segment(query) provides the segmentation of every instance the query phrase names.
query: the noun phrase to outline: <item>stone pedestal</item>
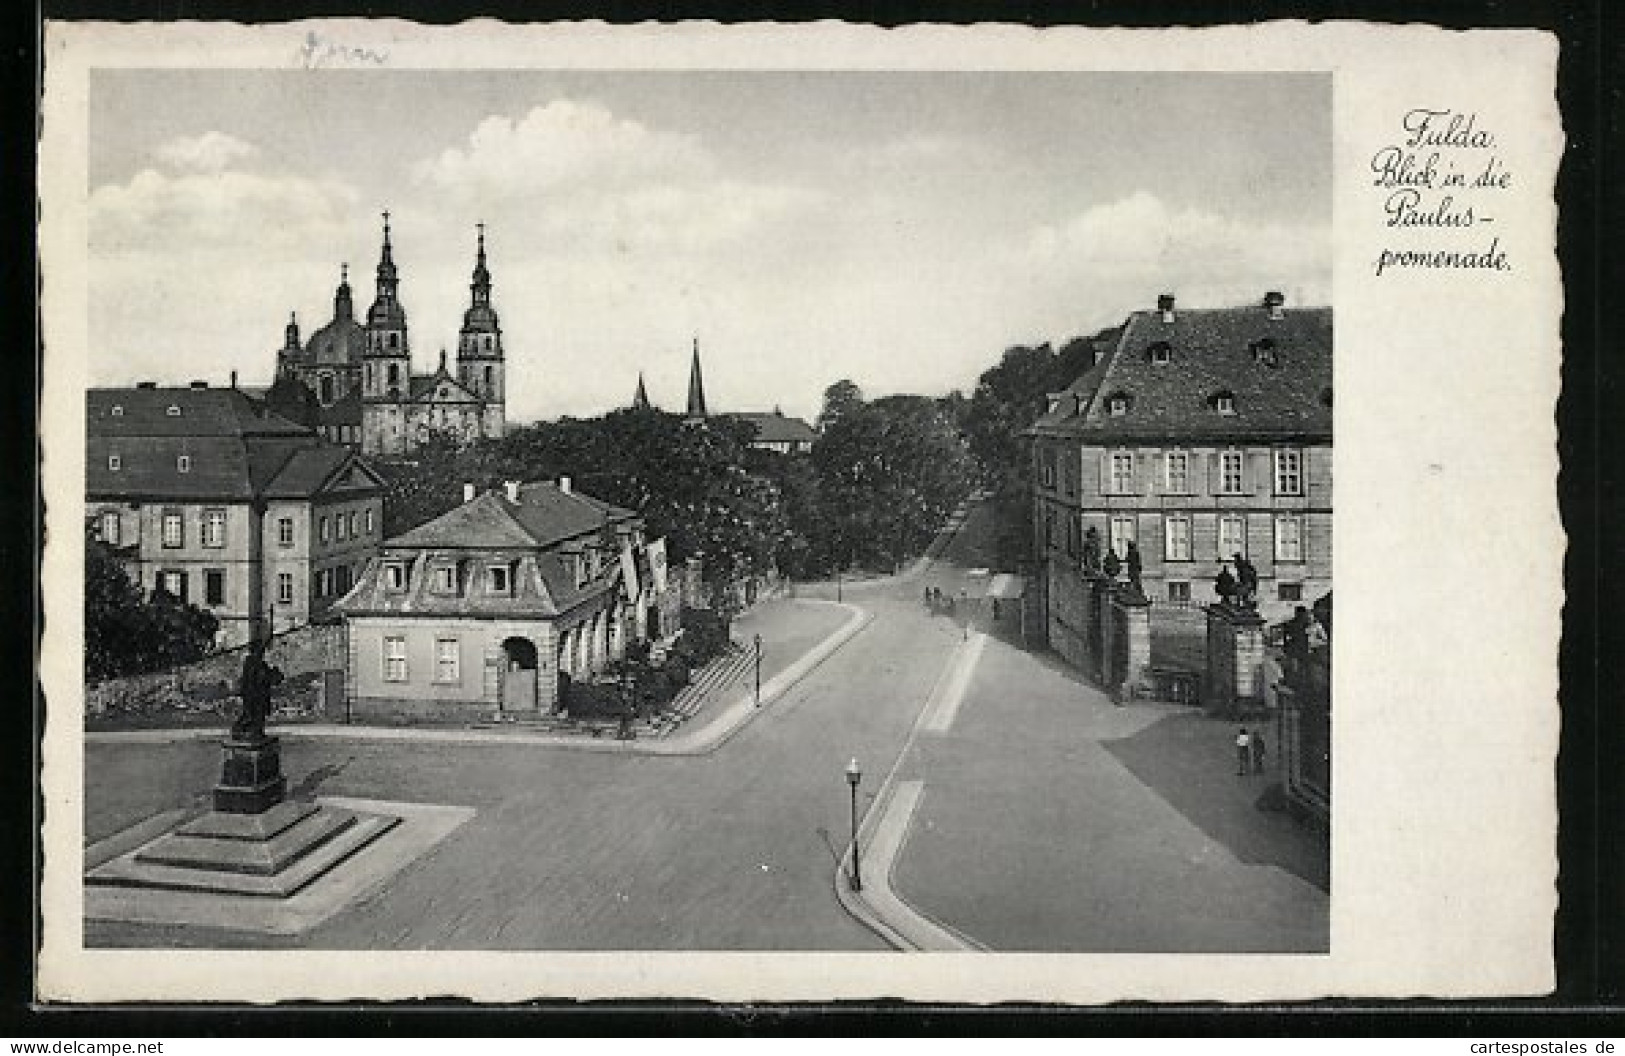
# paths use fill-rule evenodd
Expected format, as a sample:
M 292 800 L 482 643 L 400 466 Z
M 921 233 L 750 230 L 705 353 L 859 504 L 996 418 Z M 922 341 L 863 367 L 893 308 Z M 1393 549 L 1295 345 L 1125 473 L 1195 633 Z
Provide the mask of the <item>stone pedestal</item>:
M 1207 660 L 1205 706 L 1210 713 L 1226 717 L 1239 716 L 1265 707 L 1264 687 L 1260 671 L 1264 655 L 1264 619 L 1254 610 L 1241 608 L 1225 603 L 1207 606 Z
M 274 737 L 247 739 L 228 737 L 222 744 L 223 757 L 221 778 L 213 790 L 214 811 L 226 814 L 260 814 L 284 800 L 286 793 L 286 780 L 280 765 L 280 740 Z
M 1117 653 L 1122 665 L 1116 686 L 1120 698 L 1127 699 L 1150 688 L 1151 643 L 1150 602 L 1141 592 L 1131 587 L 1116 594 L 1112 602 L 1112 618 L 1116 625 Z

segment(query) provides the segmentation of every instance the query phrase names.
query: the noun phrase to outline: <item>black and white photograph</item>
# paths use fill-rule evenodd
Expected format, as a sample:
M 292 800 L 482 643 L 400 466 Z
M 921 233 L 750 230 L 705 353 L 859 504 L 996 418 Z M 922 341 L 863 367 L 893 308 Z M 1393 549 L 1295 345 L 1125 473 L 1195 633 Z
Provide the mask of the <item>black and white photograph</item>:
M 1338 79 L 1327 65 L 907 68 L 727 61 L 607 68 L 576 61 L 435 67 L 401 53 L 409 33 L 353 23 L 287 25 L 256 42 L 283 61 L 97 64 L 83 74 L 82 261 L 67 309 L 83 339 L 77 400 L 79 659 L 74 894 L 80 952 L 520 953 L 1217 955 L 1253 980 L 1336 956 L 1335 907 L 1371 903 L 1368 874 L 1346 889 L 1341 839 L 1371 840 L 1372 800 L 1345 796 L 1343 768 L 1374 761 L 1342 738 L 1430 740 L 1426 717 L 1376 730 L 1340 659 L 1371 671 L 1370 584 L 1334 619 L 1351 503 L 1362 571 L 1385 497 L 1343 478 L 1347 392 L 1373 413 L 1365 367 L 1350 367 L 1333 190 L 1351 180 L 1376 199 L 1366 226 L 1413 234 L 1431 204 L 1415 165 L 1442 169 L 1494 123 L 1462 102 L 1394 114 L 1396 154 L 1359 143 L 1361 172 L 1342 171 Z M 1404 242 L 1361 271 L 1360 282 L 1410 283 L 1428 249 Z

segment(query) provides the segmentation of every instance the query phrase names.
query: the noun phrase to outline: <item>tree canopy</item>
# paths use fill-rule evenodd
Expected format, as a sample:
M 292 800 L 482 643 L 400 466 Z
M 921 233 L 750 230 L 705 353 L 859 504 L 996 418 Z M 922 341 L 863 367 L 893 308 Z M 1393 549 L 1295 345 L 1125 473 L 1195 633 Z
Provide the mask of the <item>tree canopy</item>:
M 109 546 L 87 533 L 85 569 L 85 676 L 91 682 L 166 669 L 200 659 L 211 648 L 219 625 L 213 614 L 158 590 L 148 599 L 129 577 Z

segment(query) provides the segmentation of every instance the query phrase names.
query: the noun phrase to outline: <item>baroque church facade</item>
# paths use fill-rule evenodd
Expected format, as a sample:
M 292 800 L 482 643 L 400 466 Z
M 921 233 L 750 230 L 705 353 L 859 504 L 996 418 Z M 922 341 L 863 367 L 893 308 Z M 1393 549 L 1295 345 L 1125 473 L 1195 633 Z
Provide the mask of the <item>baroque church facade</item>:
M 487 265 L 483 224 L 478 225 L 476 261 L 453 370 L 443 349 L 435 372 L 413 375 L 406 312 L 399 295 L 399 273 L 393 258 L 389 213 L 385 213 L 375 297 L 363 322 L 356 318 L 346 267 L 335 294 L 333 318 L 302 344 L 296 319 L 289 322 L 276 361 L 276 379 L 264 398 L 273 411 L 316 429 L 325 439 L 359 448 L 364 455 L 405 456 L 437 434 L 450 435 L 461 442 L 500 437 L 505 430 L 505 358 L 500 323 L 491 299 L 491 275 Z

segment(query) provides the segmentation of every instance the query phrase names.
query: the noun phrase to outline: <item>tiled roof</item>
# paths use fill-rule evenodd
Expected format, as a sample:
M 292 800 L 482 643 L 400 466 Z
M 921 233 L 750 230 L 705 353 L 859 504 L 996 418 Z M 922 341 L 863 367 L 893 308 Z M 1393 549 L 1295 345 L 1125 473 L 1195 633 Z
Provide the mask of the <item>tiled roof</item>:
M 736 412 L 728 416 L 756 426 L 755 441 L 763 443 L 811 443 L 817 440 L 819 434 L 809 425 L 800 419 L 788 417 L 777 411 L 767 412 Z
M 348 447 L 333 445 L 305 449 L 295 452 L 265 488 L 263 494 L 269 498 L 307 497 L 321 492 L 347 468 L 352 467 L 374 487 L 379 487 L 379 479 Z
M 265 409 L 237 389 L 98 389 L 87 392 L 87 496 L 96 499 L 129 500 L 248 500 L 262 493 L 297 453 L 317 446 L 316 434 Z
M 203 437 L 283 435 L 307 435 L 307 429 L 274 413 L 239 389 L 190 387 L 140 388 L 93 388 L 87 392 L 87 432 L 93 436 Z
M 573 491 L 565 493 L 552 483 L 537 483 L 521 486 L 518 503 L 510 502 L 502 492 L 487 492 L 433 520 L 386 541 L 387 546 L 404 548 L 425 547 L 468 549 L 544 549 L 634 517 L 631 512 Z
M 1103 439 L 1285 437 L 1330 439 L 1332 427 L 1333 314 L 1330 308 L 1287 309 L 1274 319 L 1262 305 L 1244 308 L 1180 310 L 1166 323 L 1159 311 L 1138 312 L 1130 317 L 1116 346 L 1098 363 L 1070 386 L 1056 409 L 1040 418 L 1030 431 L 1040 435 L 1091 436 Z M 1220 413 L 1216 401 L 1223 395 L 1231 401 L 1234 413 Z M 1120 414 L 1112 414 L 1114 397 L 1124 401 Z

